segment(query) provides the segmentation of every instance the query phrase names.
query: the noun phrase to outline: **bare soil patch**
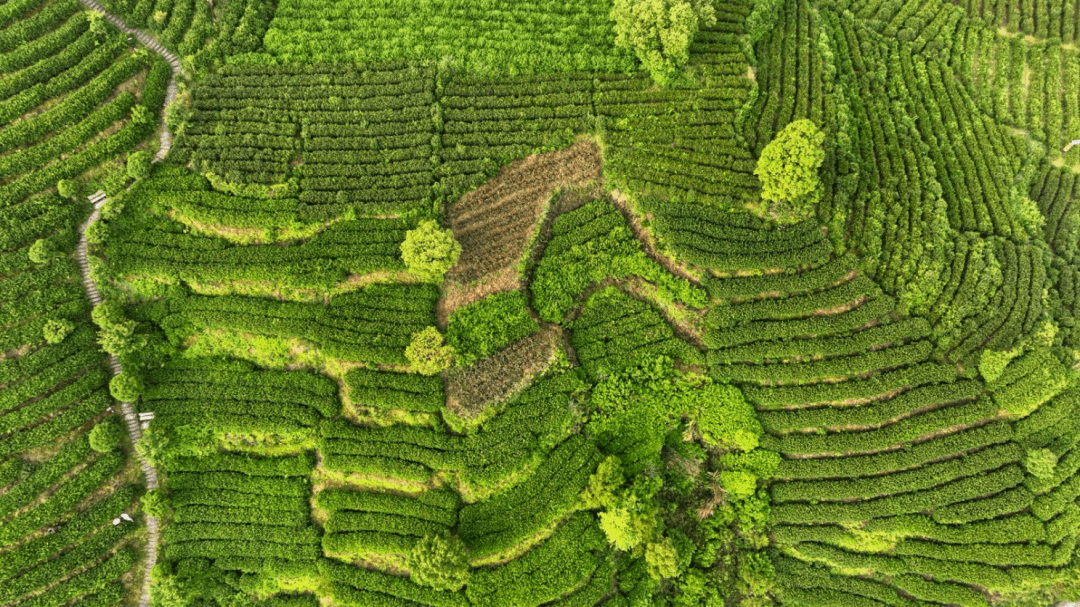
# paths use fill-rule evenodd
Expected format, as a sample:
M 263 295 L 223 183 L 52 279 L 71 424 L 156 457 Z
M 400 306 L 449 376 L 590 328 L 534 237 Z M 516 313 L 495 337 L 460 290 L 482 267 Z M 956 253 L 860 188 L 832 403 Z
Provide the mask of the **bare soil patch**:
M 474 417 L 489 405 L 503 401 L 524 388 L 537 376 L 544 372 L 554 360 L 561 332 L 558 327 L 548 325 L 536 334 L 518 341 L 497 353 L 466 368 L 454 369 L 447 375 L 447 409 L 463 417 Z
M 447 314 L 455 307 L 475 301 L 492 292 L 492 285 L 510 286 L 504 273 L 516 269 L 535 230 L 545 205 L 558 189 L 602 179 L 600 151 L 595 142 L 585 139 L 564 150 L 545 154 L 533 155 L 503 167 L 496 177 L 450 205 L 447 211 L 448 223 L 463 248 L 457 265 L 447 273 L 448 283 L 461 287 L 439 312 Z M 469 294 L 466 287 L 474 287 L 483 295 Z

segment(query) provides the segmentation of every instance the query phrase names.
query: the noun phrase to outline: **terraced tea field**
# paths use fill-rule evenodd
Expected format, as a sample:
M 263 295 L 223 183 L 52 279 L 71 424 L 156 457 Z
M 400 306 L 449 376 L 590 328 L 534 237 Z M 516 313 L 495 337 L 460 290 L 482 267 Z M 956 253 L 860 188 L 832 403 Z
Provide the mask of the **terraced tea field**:
M 1080 600 L 1080 188 L 1080 75 L 1077 0 L 953 3 L 936 0 L 457 0 L 352 2 L 348 0 L 0 0 L 0 606 L 19 607 L 1031 607 Z

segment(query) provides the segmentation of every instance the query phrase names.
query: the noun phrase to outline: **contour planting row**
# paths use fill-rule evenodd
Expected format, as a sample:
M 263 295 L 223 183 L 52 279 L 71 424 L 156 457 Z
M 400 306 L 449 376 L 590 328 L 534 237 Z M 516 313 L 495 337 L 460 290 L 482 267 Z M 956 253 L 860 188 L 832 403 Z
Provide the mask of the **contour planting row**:
M 489 492 L 507 478 L 529 467 L 535 458 L 546 452 L 566 434 L 572 419 L 570 407 L 571 394 L 585 385 L 570 372 L 535 384 L 511 401 L 502 412 L 476 432 L 463 436 L 450 435 L 442 428 L 415 427 L 399 425 L 385 428 L 361 428 L 340 420 L 328 420 L 321 425 L 319 449 L 323 456 L 323 465 L 329 469 L 390 478 L 412 483 L 426 484 L 437 470 L 458 471 L 460 480 L 474 492 Z
M 188 296 L 147 304 L 147 314 L 158 320 L 166 331 L 177 336 L 194 334 L 197 330 L 215 329 L 238 332 L 248 332 L 280 338 L 301 340 L 313 344 L 327 355 L 357 361 L 392 364 L 407 364 L 404 352 L 413 335 L 426 327 L 435 325 L 434 306 L 439 293 L 433 285 L 383 285 L 375 284 L 360 290 L 332 297 L 327 304 L 286 302 L 243 296 Z
M 162 196 L 162 187 L 171 192 L 170 175 L 144 180 L 120 198 L 125 204 L 143 211 L 123 213 L 108 223 L 110 269 L 120 275 L 141 275 L 167 282 L 181 281 L 195 285 L 226 281 L 246 281 L 263 282 L 273 279 L 274 284 L 288 287 L 329 289 L 352 274 L 361 274 L 379 270 L 404 270 L 399 251 L 405 234 L 415 223 L 406 219 L 357 219 L 340 221 L 327 225 L 301 223 L 296 220 L 295 201 L 280 200 L 281 212 L 264 210 L 250 212 L 238 203 L 251 200 L 209 192 L 204 179 L 202 192 L 184 191 L 180 205 L 171 203 L 173 194 Z M 230 242 L 228 228 L 259 222 L 266 216 L 270 217 L 267 228 L 241 231 L 239 238 L 258 239 L 268 243 L 261 246 Z M 308 236 L 285 247 L 269 243 L 291 235 Z M 216 207 L 191 207 L 204 201 Z M 259 202 L 259 207 L 271 206 L 271 201 Z M 225 224 L 204 224 L 207 219 Z M 198 227 L 194 232 L 186 222 Z
M 340 414 L 341 405 L 337 398 L 337 387 L 329 378 L 302 371 L 261 371 L 243 360 L 193 359 L 174 359 L 164 367 L 147 372 L 144 379 L 146 387 L 142 397 L 142 407 L 155 413 L 155 424 L 174 426 L 196 424 L 211 427 L 217 432 L 267 432 L 283 434 L 312 432 L 322 419 Z
M 113 424 L 107 410 L 115 405 L 106 387 L 109 376 L 88 314 L 90 306 L 79 282 L 79 267 L 71 255 L 88 208 L 58 195 L 54 189 L 59 179 L 73 178 L 130 150 L 151 133 L 153 117 L 160 108 L 169 74 L 168 66 L 127 50 L 123 37 L 111 29 L 91 32 L 88 17 L 77 2 L 31 1 L 7 2 L 0 11 L 0 64 L 5 77 L 0 85 L 0 180 L 0 352 L 0 491 L 0 603 L 49 607 L 74 603 L 111 607 L 130 601 L 124 582 L 140 557 L 133 534 L 139 523 L 111 524 L 123 512 L 135 512 L 141 491 L 131 480 L 133 473 L 117 444 L 90 440 L 90 430 L 96 423 Z
M 599 379 L 660 355 L 668 356 L 688 364 L 703 364 L 705 359 L 695 347 L 676 336 L 670 325 L 650 303 L 636 299 L 613 287 L 609 287 L 594 294 L 587 300 L 580 316 L 571 323 L 571 343 L 582 366 L 592 379 Z

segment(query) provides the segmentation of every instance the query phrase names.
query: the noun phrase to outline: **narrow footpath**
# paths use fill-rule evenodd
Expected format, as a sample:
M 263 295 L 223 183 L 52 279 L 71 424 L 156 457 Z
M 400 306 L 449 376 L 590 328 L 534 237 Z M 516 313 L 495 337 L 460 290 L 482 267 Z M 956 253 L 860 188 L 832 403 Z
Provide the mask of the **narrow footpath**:
M 171 134 L 165 125 L 165 109 L 175 100 L 177 93 L 177 76 L 182 73 L 179 59 L 159 43 L 142 31 L 131 28 L 120 18 L 108 12 L 95 0 L 78 0 L 88 8 L 102 13 L 110 23 L 125 33 L 132 35 L 144 45 L 160 55 L 168 62 L 172 70 L 172 76 L 168 85 L 161 117 L 162 124 L 159 149 L 154 158 L 155 162 L 162 160 L 167 154 L 171 147 L 172 138 Z
M 84 6 L 104 14 L 105 18 L 117 28 L 133 36 L 152 50 L 164 57 L 171 67 L 172 72 L 161 114 L 160 145 L 153 162 L 162 161 L 171 148 L 172 136 L 165 123 L 165 109 L 175 100 L 177 93 L 177 76 L 182 74 L 179 59 L 145 33 L 127 26 L 124 21 L 108 12 L 95 0 L 79 0 Z M 100 190 L 88 197 L 94 206 L 93 211 L 79 229 L 79 240 L 76 251 L 76 258 L 80 268 L 83 286 L 92 305 L 96 307 L 102 302 L 102 296 L 90 276 L 87 254 L 86 229 L 99 218 L 101 206 L 107 201 L 106 195 Z M 159 538 L 159 521 L 157 517 L 147 516 L 147 544 L 138 607 L 148 607 L 150 602 L 150 574 L 157 561 Z M 122 413 L 133 445 L 141 438 L 141 430 L 139 418 L 132 403 L 121 403 Z M 145 476 L 148 489 L 155 489 L 159 486 L 156 469 L 140 457 L 139 462 Z M 113 376 L 123 372 L 118 358 L 110 355 L 109 363 Z

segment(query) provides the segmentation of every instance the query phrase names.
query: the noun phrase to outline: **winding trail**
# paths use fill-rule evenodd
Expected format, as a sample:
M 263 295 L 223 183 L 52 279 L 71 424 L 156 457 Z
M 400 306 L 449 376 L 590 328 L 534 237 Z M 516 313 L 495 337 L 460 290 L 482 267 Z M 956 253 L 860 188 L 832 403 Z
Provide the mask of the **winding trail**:
M 108 200 L 103 192 L 99 191 L 88 197 L 94 205 L 93 211 L 79 229 L 80 238 L 76 250 L 76 257 L 80 270 L 83 285 L 91 304 L 95 307 L 102 302 L 102 297 L 90 275 L 87 253 L 86 229 L 100 217 L 100 207 Z M 159 537 L 159 521 L 157 517 L 146 516 L 148 534 L 146 559 L 144 563 L 143 582 L 138 607 L 148 607 L 150 598 L 150 572 L 156 563 Z M 141 438 L 141 430 L 137 414 L 132 404 L 125 402 L 121 406 L 128 432 L 133 445 Z M 139 463 L 144 473 L 148 490 L 158 488 L 157 471 L 145 459 L 139 458 Z M 109 365 L 114 376 L 122 373 L 122 368 L 116 356 L 109 356 Z
M 171 147 L 172 137 L 165 122 L 165 108 L 175 100 L 177 93 L 177 76 L 183 73 L 178 58 L 144 32 L 128 27 L 124 21 L 107 11 L 95 0 L 79 0 L 83 5 L 104 15 L 107 20 L 120 30 L 132 35 L 149 48 L 164 57 L 171 67 L 172 71 L 161 116 L 160 146 L 152 161 L 158 162 L 164 159 Z M 91 304 L 95 307 L 102 302 L 102 297 L 90 274 L 87 252 L 86 229 L 99 218 L 101 206 L 107 201 L 106 193 L 99 191 L 87 197 L 94 205 L 92 213 L 79 228 L 79 240 L 76 250 L 76 258 L 79 265 L 83 285 Z M 156 564 L 159 541 L 159 521 L 157 517 L 146 516 L 147 534 L 146 558 L 143 565 L 142 585 L 138 607 L 148 607 L 150 601 L 151 571 Z M 142 437 L 139 418 L 132 404 L 126 402 L 120 404 L 129 435 L 133 445 Z M 148 489 L 156 489 L 158 485 L 157 470 L 144 459 L 139 458 L 139 463 L 145 476 Z M 117 356 L 110 356 L 109 365 L 114 376 L 123 372 Z
M 164 109 L 175 100 L 177 93 L 177 75 L 183 73 L 178 58 L 159 43 L 142 31 L 130 27 L 120 18 L 108 12 L 95 0 L 78 0 L 86 7 L 102 13 L 109 22 L 122 31 L 133 36 L 146 46 L 163 57 L 170 64 L 172 71 L 172 76 L 168 85 L 161 118 L 162 124 L 159 149 L 154 158 L 154 162 L 162 160 L 168 153 L 171 147 L 172 137 L 165 123 L 165 114 Z

